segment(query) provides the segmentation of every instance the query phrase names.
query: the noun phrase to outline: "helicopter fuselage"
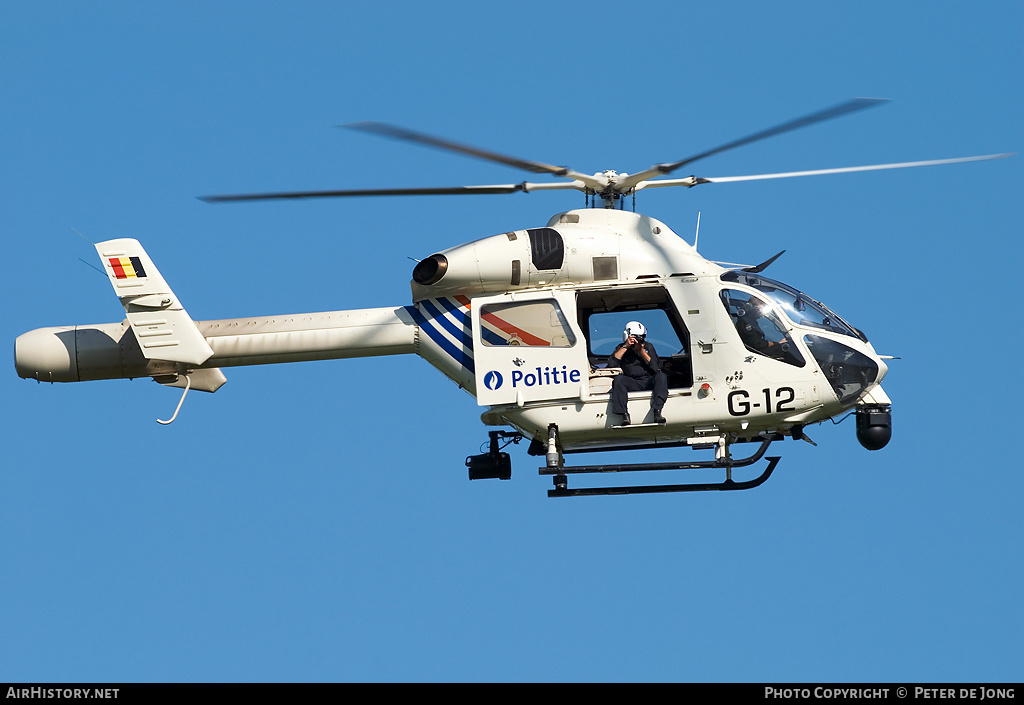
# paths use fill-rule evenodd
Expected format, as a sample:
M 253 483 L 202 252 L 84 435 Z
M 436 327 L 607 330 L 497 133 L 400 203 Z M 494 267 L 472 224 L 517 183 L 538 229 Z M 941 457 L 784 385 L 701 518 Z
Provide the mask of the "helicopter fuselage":
M 879 384 L 887 369 L 865 337 L 822 305 L 795 290 L 751 272 L 727 269 L 704 258 L 660 221 L 625 211 L 589 208 L 555 215 L 545 227 L 502 234 L 443 251 L 417 265 L 413 283 L 414 313 L 421 329 L 419 353 L 490 408 L 481 417 L 487 425 L 510 425 L 533 439 L 543 438 L 549 425 L 556 424 L 564 451 L 701 443 L 709 438 L 755 439 L 769 433 L 791 434 L 858 404 L 889 405 Z M 630 415 L 640 423 L 622 428 L 610 410 L 610 388 L 616 371 L 606 365 L 626 322 L 635 319 L 646 324 L 669 376 L 665 424 L 643 423 L 649 419 L 650 391 L 629 394 Z M 739 304 L 749 306 L 752 296 L 762 311 L 737 311 Z M 748 339 L 755 325 L 760 340 Z

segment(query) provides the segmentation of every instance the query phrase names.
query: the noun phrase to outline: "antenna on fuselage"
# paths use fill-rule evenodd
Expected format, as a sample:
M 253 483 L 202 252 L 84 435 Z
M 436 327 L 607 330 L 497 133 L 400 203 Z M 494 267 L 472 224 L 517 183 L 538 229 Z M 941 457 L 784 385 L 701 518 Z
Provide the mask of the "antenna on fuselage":
M 700 217 L 700 212 L 698 212 L 698 216 L 697 221 L 695 236 L 693 247 L 694 251 L 697 251 L 697 242 L 699 237 Z

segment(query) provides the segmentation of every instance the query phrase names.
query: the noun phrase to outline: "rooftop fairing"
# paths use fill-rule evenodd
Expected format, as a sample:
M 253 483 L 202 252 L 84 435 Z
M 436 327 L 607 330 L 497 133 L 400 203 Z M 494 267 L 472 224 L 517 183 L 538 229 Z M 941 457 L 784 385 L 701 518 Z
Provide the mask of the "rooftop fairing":
M 484 238 L 437 253 L 417 264 L 413 272 L 412 295 L 414 302 L 441 295 L 496 293 L 548 286 L 621 282 L 685 273 L 700 275 L 724 271 L 695 252 L 691 246 L 660 221 L 627 211 L 600 209 L 580 209 L 552 216 L 546 227 L 509 232 Z

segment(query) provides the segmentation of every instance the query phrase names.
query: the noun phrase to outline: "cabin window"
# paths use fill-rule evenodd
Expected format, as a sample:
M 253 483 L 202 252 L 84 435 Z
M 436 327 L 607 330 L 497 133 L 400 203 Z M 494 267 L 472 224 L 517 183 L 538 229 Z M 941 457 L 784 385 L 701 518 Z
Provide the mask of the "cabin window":
M 480 318 L 482 330 L 481 339 L 486 346 L 525 346 L 569 348 L 575 345 L 576 337 L 557 303 L 553 299 L 539 301 L 511 302 L 488 304 L 481 308 Z
M 596 256 L 592 258 L 594 281 L 613 280 L 618 279 L 617 257 L 611 256 Z
M 722 300 L 745 347 L 750 351 L 798 367 L 803 367 L 805 363 L 802 355 L 776 313 L 768 302 L 758 296 L 744 291 L 726 289 L 721 292 Z
M 626 324 L 631 321 L 640 321 L 647 330 L 646 341 L 654 345 L 659 357 L 666 357 L 685 351 L 681 342 L 664 309 L 651 309 L 642 311 L 609 312 L 590 316 L 590 349 L 593 354 L 601 358 L 609 357 L 623 341 L 622 337 Z

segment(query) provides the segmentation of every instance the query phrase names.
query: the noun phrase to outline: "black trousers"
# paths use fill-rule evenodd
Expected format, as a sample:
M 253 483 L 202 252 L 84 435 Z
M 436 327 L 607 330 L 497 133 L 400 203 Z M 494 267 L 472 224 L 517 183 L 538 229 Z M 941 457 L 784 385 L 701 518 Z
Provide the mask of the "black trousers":
M 668 381 L 667 376 L 664 372 L 660 371 L 652 375 L 638 378 L 634 378 L 623 374 L 616 375 L 613 379 L 611 394 L 612 406 L 612 412 L 616 414 L 622 414 L 626 412 L 627 408 L 628 392 L 633 391 L 640 391 L 653 390 L 651 402 L 651 409 L 660 410 L 664 407 L 668 393 Z

